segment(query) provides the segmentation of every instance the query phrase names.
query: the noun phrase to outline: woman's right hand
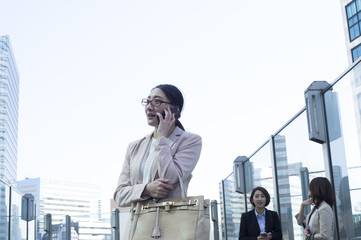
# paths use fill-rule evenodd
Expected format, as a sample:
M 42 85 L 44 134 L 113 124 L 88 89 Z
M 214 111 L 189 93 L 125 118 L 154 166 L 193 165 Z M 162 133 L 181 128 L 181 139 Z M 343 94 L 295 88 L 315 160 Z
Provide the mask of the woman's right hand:
M 175 123 L 176 119 L 174 113 L 171 112 L 170 107 L 164 109 L 165 116 L 163 118 L 160 113 L 157 113 L 157 117 L 158 116 L 160 120 L 157 130 L 157 136 L 160 137 L 164 136 L 164 137 L 168 138 L 171 134 L 173 131 L 175 127 Z
M 156 199 L 165 198 L 173 188 L 173 186 L 169 184 L 168 185 L 169 179 L 161 178 L 159 178 L 147 184 L 142 194 L 142 196 L 149 196 Z
M 302 204 L 303 206 L 312 205 L 313 201 L 312 199 L 309 199 L 302 202 Z

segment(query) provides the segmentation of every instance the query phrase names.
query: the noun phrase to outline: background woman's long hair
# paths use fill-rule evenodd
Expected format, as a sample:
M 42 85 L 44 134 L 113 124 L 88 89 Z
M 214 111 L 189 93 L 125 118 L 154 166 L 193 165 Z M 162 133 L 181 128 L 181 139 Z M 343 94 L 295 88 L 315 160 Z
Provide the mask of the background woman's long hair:
M 312 196 L 313 202 L 314 203 L 316 208 L 318 208 L 322 201 L 326 202 L 332 207 L 334 203 L 334 192 L 332 187 L 331 184 L 327 178 L 321 177 L 317 177 L 313 179 L 312 180 L 309 186 L 309 189 Z
M 332 187 L 331 184 L 327 178 L 321 177 L 317 177 L 313 179 L 309 185 L 309 190 L 312 196 L 312 200 L 315 205 L 310 214 L 308 222 L 310 220 L 312 215 L 316 209 L 318 209 L 323 200 L 327 203 L 332 207 L 334 203 L 334 192 Z

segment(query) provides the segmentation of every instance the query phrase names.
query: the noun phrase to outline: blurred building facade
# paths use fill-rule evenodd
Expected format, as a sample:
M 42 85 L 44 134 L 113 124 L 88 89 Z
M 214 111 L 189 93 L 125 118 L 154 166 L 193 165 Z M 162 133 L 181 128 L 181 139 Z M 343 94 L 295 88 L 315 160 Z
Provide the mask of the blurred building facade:
M 29 193 L 33 195 L 35 199 L 38 232 L 37 239 L 41 239 L 42 235 L 44 234 L 42 230 L 44 225 L 44 215 L 48 214 L 52 214 L 52 224 L 62 226 L 65 221 L 66 215 L 71 216 L 71 219 L 78 224 L 76 234 L 79 234 L 79 240 L 103 240 L 105 236 L 110 235 L 110 226 L 109 222 L 102 222 L 101 215 L 101 202 L 100 198 L 101 194 L 101 190 L 99 186 L 95 185 L 48 179 L 40 178 L 24 179 L 17 182 L 17 189 L 23 194 Z

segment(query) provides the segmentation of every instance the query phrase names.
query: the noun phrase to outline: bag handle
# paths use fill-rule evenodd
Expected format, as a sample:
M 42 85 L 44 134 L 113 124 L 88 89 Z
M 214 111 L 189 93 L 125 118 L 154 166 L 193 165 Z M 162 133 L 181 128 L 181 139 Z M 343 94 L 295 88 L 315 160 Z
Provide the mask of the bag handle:
M 183 201 L 187 201 L 186 199 L 186 195 L 187 195 L 184 187 L 184 183 L 183 180 L 180 175 L 179 171 L 177 171 L 178 178 L 181 189 L 182 199 Z M 157 162 L 158 172 L 161 178 L 164 178 L 164 175 L 162 173 L 159 161 L 158 160 L 157 158 Z

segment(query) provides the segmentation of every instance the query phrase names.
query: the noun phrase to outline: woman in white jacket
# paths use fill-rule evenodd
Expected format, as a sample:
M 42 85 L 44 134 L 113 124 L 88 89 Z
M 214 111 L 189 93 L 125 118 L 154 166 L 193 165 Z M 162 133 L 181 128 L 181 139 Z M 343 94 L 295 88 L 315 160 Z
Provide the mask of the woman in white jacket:
M 309 199 L 302 202 L 299 213 L 295 216 L 299 225 L 303 225 L 305 227 L 304 232 L 305 236 L 309 239 L 322 239 L 333 240 L 334 224 L 334 216 L 333 212 L 332 207 L 334 203 L 334 193 L 331 184 L 327 178 L 321 177 L 315 177 L 311 182 L 309 186 Z M 314 205 L 309 215 L 307 216 L 304 215 L 304 208 L 308 205 Z

